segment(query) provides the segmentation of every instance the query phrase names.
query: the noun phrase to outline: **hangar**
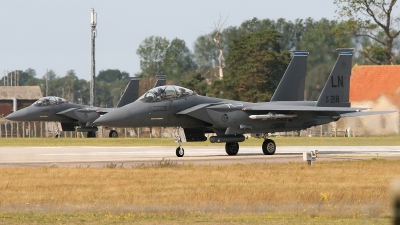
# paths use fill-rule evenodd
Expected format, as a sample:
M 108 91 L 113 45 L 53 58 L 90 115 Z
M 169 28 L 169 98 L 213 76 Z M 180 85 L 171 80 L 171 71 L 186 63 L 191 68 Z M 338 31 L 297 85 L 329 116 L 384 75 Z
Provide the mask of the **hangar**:
M 11 113 L 14 110 L 18 110 L 25 107 L 30 105 L 43 96 L 43 95 L 39 86 L 0 86 L 0 117 L 4 117 Z

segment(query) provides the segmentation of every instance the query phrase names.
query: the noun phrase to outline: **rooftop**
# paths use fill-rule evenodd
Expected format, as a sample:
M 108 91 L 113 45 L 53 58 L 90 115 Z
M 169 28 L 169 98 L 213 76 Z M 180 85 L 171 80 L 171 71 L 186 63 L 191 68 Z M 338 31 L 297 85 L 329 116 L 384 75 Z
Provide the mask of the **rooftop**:
M 40 87 L 38 86 L 0 86 L 0 100 L 11 100 L 14 98 L 26 100 L 36 100 L 42 97 L 42 93 Z
M 350 80 L 350 102 L 361 101 L 366 101 L 370 100 L 373 101 L 379 98 L 382 94 L 387 95 L 391 95 L 400 94 L 400 65 L 365 65 L 361 66 L 357 65 L 352 68 L 352 74 Z

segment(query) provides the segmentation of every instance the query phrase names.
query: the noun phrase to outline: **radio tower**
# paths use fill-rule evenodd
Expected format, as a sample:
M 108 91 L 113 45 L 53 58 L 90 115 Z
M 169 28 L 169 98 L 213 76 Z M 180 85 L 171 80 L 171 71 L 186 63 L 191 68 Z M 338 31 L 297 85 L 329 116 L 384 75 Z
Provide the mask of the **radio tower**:
M 95 39 L 97 35 L 96 24 L 97 26 L 97 14 L 98 13 L 94 12 L 94 8 L 92 8 L 91 17 L 91 74 L 90 93 L 90 105 L 93 106 L 95 105 Z

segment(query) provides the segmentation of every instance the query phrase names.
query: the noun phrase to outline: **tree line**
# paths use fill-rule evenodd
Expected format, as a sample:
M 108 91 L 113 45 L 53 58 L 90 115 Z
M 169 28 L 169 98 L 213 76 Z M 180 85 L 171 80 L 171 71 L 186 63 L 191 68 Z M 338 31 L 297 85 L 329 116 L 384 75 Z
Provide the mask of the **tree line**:
M 313 100 L 317 99 L 338 56 L 334 49 L 351 47 L 356 49 L 353 62 L 359 64 L 397 64 L 400 60 L 398 52 L 393 49 L 399 46 L 398 37 L 400 32 L 398 26 L 400 19 L 392 15 L 397 1 L 357 0 L 333 0 L 337 6 L 337 20 L 331 20 L 325 19 L 315 20 L 311 18 L 288 21 L 282 18 L 277 20 L 253 18 L 245 21 L 239 26 L 224 27 L 225 23 L 229 18 L 222 18 L 218 21 L 214 21 L 215 28 L 207 34 L 199 36 L 193 45 L 193 51 L 190 50 L 184 40 L 177 38 L 172 40 L 159 36 L 151 36 L 142 41 L 136 51 L 140 59 L 140 72 L 134 75 L 143 78 L 159 75 L 167 75 L 167 83 L 179 85 L 192 89 L 199 94 L 253 102 L 268 101 L 272 95 L 287 67 L 291 57 L 290 51 L 299 50 L 309 51 L 306 84 L 306 100 Z M 63 97 L 72 102 L 89 103 L 89 83 L 85 80 L 79 79 L 73 70 L 68 71 L 64 77 L 57 76 L 51 69 L 48 74 L 48 94 Z M 96 78 L 96 105 L 104 107 L 112 107 L 116 105 L 123 91 L 129 80 L 129 74 L 117 69 L 100 71 Z M 44 94 L 46 89 L 46 77 L 37 78 L 33 68 L 25 71 L 19 71 L 20 76 L 19 85 L 40 85 Z

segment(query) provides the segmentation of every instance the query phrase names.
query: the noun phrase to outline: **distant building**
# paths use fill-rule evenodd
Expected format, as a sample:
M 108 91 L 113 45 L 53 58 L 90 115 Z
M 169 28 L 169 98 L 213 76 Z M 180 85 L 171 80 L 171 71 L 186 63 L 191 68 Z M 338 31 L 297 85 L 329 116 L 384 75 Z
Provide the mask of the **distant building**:
M 4 117 L 11 113 L 13 110 L 14 99 L 16 99 L 16 106 L 17 110 L 26 107 L 30 105 L 43 96 L 41 90 L 39 86 L 0 86 L 0 117 Z
M 400 65 L 371 65 L 361 66 L 355 65 L 352 70 L 352 74 L 350 80 L 350 101 L 352 107 L 361 107 L 370 108 L 375 111 L 388 110 L 400 110 Z M 337 128 L 342 130 L 350 128 L 357 136 L 368 135 L 376 135 L 399 134 L 399 112 L 396 113 L 359 117 L 341 119 L 337 124 Z

